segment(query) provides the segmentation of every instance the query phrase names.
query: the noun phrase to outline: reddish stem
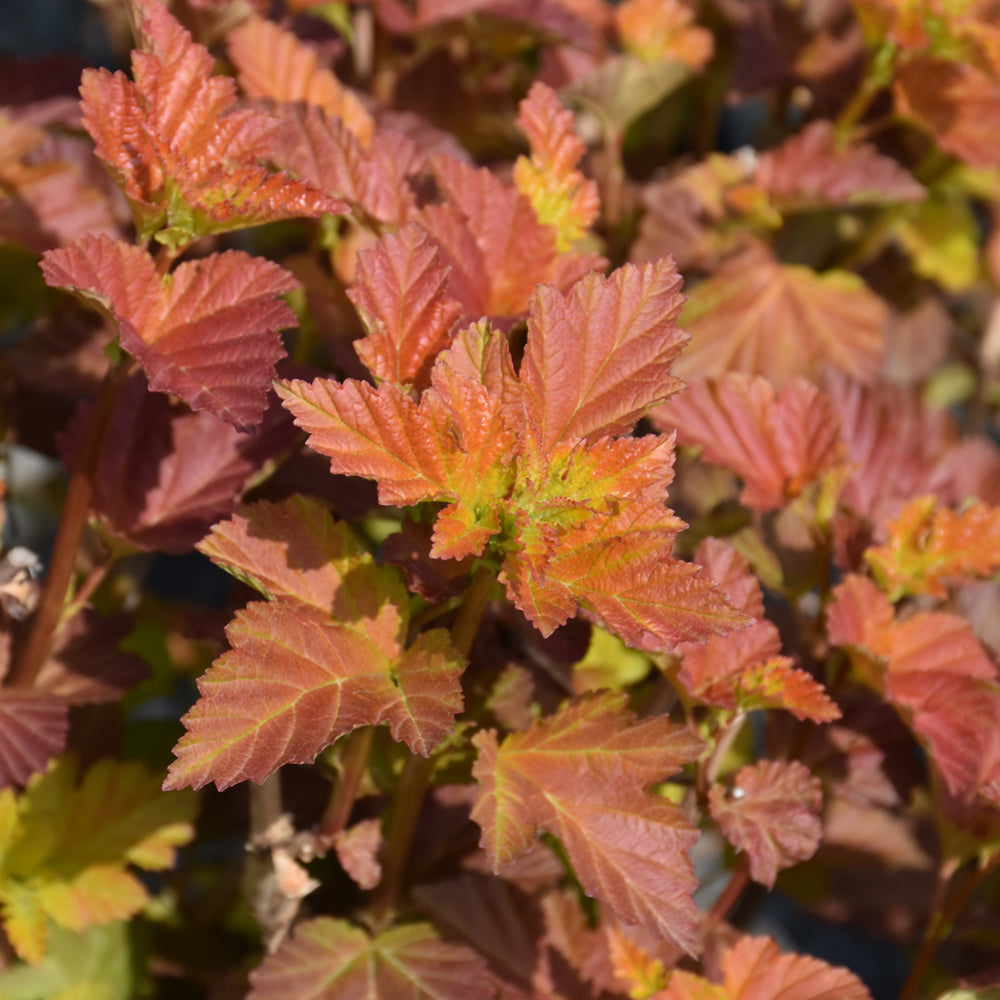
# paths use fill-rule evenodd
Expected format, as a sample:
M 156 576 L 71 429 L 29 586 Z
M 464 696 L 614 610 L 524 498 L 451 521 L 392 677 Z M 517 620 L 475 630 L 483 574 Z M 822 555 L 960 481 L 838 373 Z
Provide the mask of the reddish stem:
M 16 688 L 30 688 L 48 657 L 61 619 L 76 563 L 78 551 L 88 517 L 96 470 L 105 434 L 114 411 L 117 399 L 131 368 L 131 361 L 127 360 L 109 369 L 94 402 L 71 476 L 42 595 L 19 660 L 10 677 L 9 686 Z
M 318 826 L 316 837 L 316 849 L 324 853 L 333 843 L 336 837 L 346 827 L 366 770 L 374 734 L 374 727 L 367 726 L 348 735 L 335 788 Z
M 739 856 L 737 865 L 731 873 L 729 881 L 714 904 L 708 916 L 708 922 L 714 924 L 723 922 L 739 901 L 750 882 L 749 860 L 746 854 Z

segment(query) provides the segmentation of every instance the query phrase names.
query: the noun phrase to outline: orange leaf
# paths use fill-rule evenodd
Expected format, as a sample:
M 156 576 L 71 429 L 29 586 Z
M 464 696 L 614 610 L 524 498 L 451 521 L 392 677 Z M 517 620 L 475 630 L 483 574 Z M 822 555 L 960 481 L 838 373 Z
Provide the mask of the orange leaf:
M 103 236 L 85 237 L 71 247 L 46 253 L 41 264 L 48 285 L 65 288 L 109 311 L 119 326 L 121 346 L 141 362 L 149 377 L 149 389 L 176 394 L 195 410 L 206 410 L 241 429 L 259 423 L 274 374 L 274 363 L 285 354 L 278 330 L 295 324 L 294 314 L 278 296 L 298 286 L 290 274 L 273 262 L 233 250 L 180 264 L 172 274 L 162 279 L 147 251 Z
M 713 784 L 709 794 L 709 811 L 729 842 L 739 851 L 749 854 L 751 877 L 772 889 L 778 872 L 814 855 L 822 836 L 822 826 L 818 814 L 822 806 L 821 781 L 799 762 L 761 761 L 740 769 L 729 792 L 720 784 Z
M 499 744 L 493 731 L 480 732 L 473 740 L 480 754 L 472 772 L 481 786 L 472 815 L 483 831 L 481 843 L 496 871 L 529 849 L 540 825 L 559 836 L 586 891 L 608 903 L 625 922 L 640 923 L 693 953 L 697 945 L 695 926 L 697 912 L 690 895 L 697 883 L 687 852 L 698 836 L 677 807 L 644 789 L 699 754 L 703 744 L 686 729 L 657 718 L 636 722 L 625 709 L 625 696 L 606 692 L 573 702 L 525 732 L 509 735 Z
M 583 143 L 573 130 L 573 114 L 561 105 L 554 91 L 543 83 L 536 82 L 519 106 L 518 126 L 530 142 L 531 158 L 519 157 L 514 166 L 514 180 L 518 190 L 530 200 L 539 221 L 557 229 L 557 250 L 566 251 L 582 237 L 599 212 L 600 206 L 596 182 L 587 179 L 576 168 L 585 151 Z
M 826 367 L 833 367 L 861 380 L 871 380 L 877 374 L 884 348 L 885 304 L 855 275 L 836 270 L 821 275 L 806 267 L 783 265 L 760 249 L 729 260 L 692 293 L 682 318 L 693 340 L 673 370 L 682 377 L 721 376 L 730 370 L 762 375 L 780 387 L 797 375 L 813 377 Z
M 740 501 L 753 509 L 772 510 L 783 508 L 809 484 L 814 483 L 844 459 L 837 418 L 828 398 L 817 388 L 800 377 L 788 382 L 778 394 L 767 379 L 734 372 L 717 379 L 693 383 L 688 390 L 657 409 L 652 416 L 655 426 L 665 431 L 675 426 L 682 444 L 701 447 L 706 461 L 727 467 L 744 481 Z
M 132 56 L 133 83 L 120 72 L 85 70 L 81 85 L 83 123 L 95 141 L 97 155 L 104 161 L 129 200 L 141 238 L 148 239 L 157 231 L 162 242 L 179 249 L 202 235 L 284 218 L 343 212 L 347 206 L 308 183 L 282 174 L 270 174 L 258 165 L 280 121 L 255 110 L 235 110 L 235 83 L 231 78 L 213 75 L 214 61 L 207 49 L 194 43 L 189 33 L 156 0 L 132 0 L 139 48 Z
M 358 356 L 377 379 L 401 384 L 416 382 L 420 388 L 426 387 L 430 365 L 439 351 L 448 344 L 459 314 L 461 304 L 445 295 L 449 270 L 439 263 L 437 252 L 426 231 L 412 223 L 395 234 L 382 237 L 372 249 L 358 254 L 357 283 L 348 294 L 364 320 L 369 335 L 354 343 Z
M 291 33 L 282 29 L 272 21 L 252 15 L 227 34 L 229 56 L 237 70 L 241 89 L 251 98 L 264 98 L 286 103 L 302 102 L 320 108 L 332 117 L 339 117 L 365 147 L 369 147 L 374 131 L 374 121 L 352 92 L 342 85 L 330 70 L 320 66 L 315 50 Z
M 958 513 L 940 505 L 936 497 L 924 496 L 913 500 L 906 505 L 897 520 L 890 523 L 888 544 L 867 550 L 865 556 L 880 585 L 894 601 L 907 594 L 925 594 L 942 599 L 947 596 L 946 584 L 959 583 L 968 578 L 989 576 L 1000 570 L 1000 509 L 977 503 Z

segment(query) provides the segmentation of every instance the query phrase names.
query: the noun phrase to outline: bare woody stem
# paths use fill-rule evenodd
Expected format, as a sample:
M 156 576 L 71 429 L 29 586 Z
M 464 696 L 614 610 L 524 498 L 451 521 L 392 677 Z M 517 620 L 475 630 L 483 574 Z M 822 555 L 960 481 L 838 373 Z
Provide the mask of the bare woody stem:
M 387 919 L 397 904 L 414 833 L 433 770 L 433 759 L 410 755 L 405 763 L 387 814 L 387 836 L 382 858 L 382 878 L 372 897 L 371 910 L 376 922 L 381 923 Z M 476 571 L 464 596 L 452 629 L 452 643 L 464 658 L 468 658 L 482 617 L 495 585 L 495 575 L 484 565 Z
M 104 438 L 120 392 L 132 367 L 131 359 L 125 359 L 109 369 L 97 394 L 85 429 L 83 442 L 74 464 L 47 574 L 39 605 L 32 621 L 31 629 L 9 683 L 14 688 L 31 688 L 49 654 L 62 616 L 90 506 L 97 466 Z

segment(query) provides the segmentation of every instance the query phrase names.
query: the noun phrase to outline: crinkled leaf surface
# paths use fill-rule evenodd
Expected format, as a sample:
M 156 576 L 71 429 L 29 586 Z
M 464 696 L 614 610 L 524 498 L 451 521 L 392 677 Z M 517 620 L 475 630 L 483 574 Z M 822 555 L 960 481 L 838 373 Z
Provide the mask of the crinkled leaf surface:
M 194 410 L 206 410 L 239 428 L 259 423 L 275 371 L 274 365 L 284 354 L 278 330 L 295 325 L 295 317 L 280 296 L 298 286 L 289 272 L 270 261 L 235 250 L 180 264 L 169 276 L 161 277 L 147 251 L 109 238 L 88 236 L 72 246 L 47 253 L 41 263 L 46 280 L 52 287 L 62 287 L 108 311 L 119 327 L 121 346 L 141 362 L 149 378 L 149 389 L 176 394 Z
M 762 510 L 778 510 L 843 460 L 843 449 L 839 433 L 839 422 L 828 398 L 804 378 L 795 378 L 776 393 L 770 380 L 733 371 L 717 379 L 693 383 L 686 391 L 658 408 L 653 415 L 654 425 L 664 431 L 676 428 L 680 443 L 700 447 L 706 460 L 727 467 L 744 481 L 740 501 L 749 507 Z
M 756 619 L 750 626 L 727 635 L 710 636 L 705 642 L 681 642 L 675 648 L 683 663 L 676 679 L 699 701 L 730 710 L 785 709 L 800 719 L 827 722 L 840 717 L 840 710 L 819 682 L 804 670 L 796 669 L 788 658 L 780 656 L 781 643 L 777 628 L 764 617 L 763 595 L 758 579 L 751 573 L 746 559 L 731 546 L 719 539 L 707 538 L 700 543 L 694 558 L 705 576 L 716 581 L 733 606 Z
M 726 631 L 746 621 L 716 596 L 711 582 L 672 556 L 674 538 L 683 525 L 662 503 L 672 475 L 673 443 L 669 437 L 615 438 L 679 387 L 668 369 L 685 340 L 674 324 L 679 303 L 677 275 L 670 261 L 638 267 L 627 265 L 609 279 L 588 275 L 566 296 L 549 287 L 540 289 L 530 311 L 528 345 L 518 377 L 505 336 L 484 322 L 459 333 L 433 364 L 430 387 L 417 398 L 393 384 L 324 381 L 279 383 L 279 391 L 315 450 L 331 458 L 331 471 L 376 479 L 381 502 L 402 506 L 426 500 L 445 501 L 434 528 L 433 557 L 458 559 L 483 553 L 489 542 L 502 562 L 502 578 L 514 603 L 547 635 L 582 607 L 596 615 L 630 644 L 654 647 Z
M 321 66 L 315 49 L 269 20 L 252 15 L 227 34 L 229 57 L 237 68 L 240 87 L 247 96 L 291 103 L 302 102 L 323 109 L 328 116 L 340 118 L 365 146 L 369 145 L 374 131 L 374 122 L 357 98 L 343 85 L 329 69 Z
M 429 924 L 411 924 L 394 927 L 372 938 L 362 929 L 345 921 L 323 917 L 300 924 L 294 936 L 251 973 L 252 988 L 247 1000 L 285 1000 L 293 996 L 299 1000 L 370 1000 L 375 997 L 405 1000 L 492 1000 L 494 992 L 486 980 L 486 963 L 468 947 L 443 941 Z
M 869 991 L 853 973 L 808 956 L 781 953 L 773 939 L 762 937 L 742 937 L 722 958 L 723 982 L 714 986 L 699 976 L 677 970 L 672 974 L 664 991 L 657 995 L 657 1000 L 872 1000 Z
M 947 584 L 961 582 L 963 578 L 990 576 L 1000 570 L 1000 509 L 977 502 L 960 513 L 939 505 L 937 498 L 925 495 L 909 502 L 888 528 L 889 539 L 887 545 L 867 550 L 865 555 L 880 586 L 895 600 L 907 594 L 925 594 L 939 598 L 947 597 Z
M 825 206 L 875 205 L 919 201 L 927 195 L 924 187 L 894 159 L 880 154 L 873 145 L 866 143 L 838 144 L 835 125 L 826 121 L 814 121 L 779 146 L 760 155 L 753 179 L 781 212 L 815 209 Z
M 77 787 L 75 763 L 69 758 L 60 758 L 45 774 L 34 776 L 19 800 L 9 790 L 0 793 L 0 899 L 5 927 L 22 959 L 38 963 L 46 951 L 46 918 L 63 927 L 80 932 L 91 926 L 129 918 L 148 902 L 147 890 L 127 868 L 128 864 L 154 871 L 172 866 L 177 848 L 192 839 L 195 798 L 190 792 L 167 796 L 160 792 L 158 779 L 142 765 L 105 760 L 91 767 Z
M 376 566 L 370 556 L 361 552 L 345 524 L 337 525 L 317 502 L 295 496 L 282 504 L 258 503 L 215 529 L 200 547 L 218 563 L 271 598 L 269 603 L 254 602 L 240 612 L 226 630 L 231 646 L 199 681 L 201 697 L 183 720 L 188 731 L 178 744 L 165 787 L 172 788 L 215 782 L 220 788 L 248 779 L 261 782 L 282 764 L 311 762 L 322 749 L 357 726 L 387 723 L 393 736 L 424 756 L 450 732 L 463 703 L 459 679 L 463 666 L 444 629 L 421 633 L 413 644 L 404 649 L 409 614 L 405 589 L 396 570 Z
M 904 621 L 896 621 L 891 603 L 869 579 L 851 575 L 833 591 L 835 599 L 828 610 L 827 625 L 831 643 L 853 647 L 856 654 L 868 650 L 869 658 L 854 656 L 855 664 L 872 684 L 880 688 L 927 747 L 952 794 L 967 800 L 980 795 L 1000 804 L 1000 746 L 996 737 L 1000 718 L 1000 688 L 997 684 L 997 669 L 973 633 L 967 619 L 945 612 L 921 612 Z
M 363 363 L 376 378 L 399 384 L 416 383 L 422 388 L 426 386 L 430 365 L 437 353 L 448 344 L 462 306 L 445 294 L 449 271 L 440 263 L 436 249 L 426 231 L 412 223 L 396 233 L 382 237 L 373 249 L 358 254 L 357 283 L 348 293 L 364 320 L 369 335 L 354 344 Z
M 732 788 L 728 790 L 720 783 L 713 784 L 709 793 L 709 808 L 712 816 L 728 840 L 736 849 L 749 854 L 751 876 L 756 881 L 773 888 L 778 871 L 811 857 L 818 847 L 822 834 L 819 812 L 822 806 L 821 782 L 800 762 L 761 761 L 741 768 L 735 776 Z
M 272 145 L 271 156 L 277 163 L 321 188 L 346 200 L 355 209 L 379 221 L 401 225 L 416 213 L 416 198 L 408 179 L 423 167 L 424 158 L 415 143 L 402 133 L 389 130 L 378 130 L 367 148 L 339 118 L 329 119 L 319 108 L 289 105 L 281 107 L 282 127 Z
M 160 241 L 177 248 L 207 234 L 292 217 L 345 212 L 347 205 L 305 181 L 266 171 L 256 160 L 267 155 L 267 143 L 279 125 L 278 120 L 253 109 L 235 110 L 235 82 L 227 76 L 213 76 L 214 59 L 156 0 L 133 0 L 139 49 L 132 54 L 133 83 L 121 71 L 85 70 L 81 86 L 84 125 L 96 142 L 96 151 L 128 198 L 142 240 L 158 232 Z
M 828 366 L 864 381 L 871 381 L 878 371 L 884 349 L 885 305 L 857 276 L 844 271 L 831 271 L 821 275 L 806 267 L 781 264 L 767 252 L 757 250 L 729 260 L 693 292 L 682 317 L 693 341 L 674 369 L 681 377 L 710 376 L 718 377 L 732 370 L 762 375 L 780 387 L 798 375 L 813 377 Z
M 625 696 L 606 692 L 574 702 L 522 733 L 513 733 L 498 743 L 494 731 L 485 731 L 473 738 L 480 754 L 472 772 L 481 786 L 472 815 L 482 829 L 481 843 L 495 870 L 501 870 L 530 848 L 540 827 L 560 837 L 585 891 L 607 903 L 626 922 L 641 924 L 692 952 L 696 950 L 696 908 L 690 896 L 697 884 L 687 852 L 698 836 L 678 808 L 646 789 L 698 755 L 704 746 L 686 729 L 658 717 L 637 722 L 625 708 Z
M 573 114 L 561 105 L 554 91 L 543 82 L 535 82 L 519 107 L 518 126 L 529 140 L 531 157 L 519 157 L 514 166 L 514 180 L 517 187 L 530 201 L 539 221 L 557 229 L 557 250 L 566 251 L 582 236 L 598 214 L 600 205 L 596 182 L 587 179 L 577 168 L 586 148 L 573 129 Z

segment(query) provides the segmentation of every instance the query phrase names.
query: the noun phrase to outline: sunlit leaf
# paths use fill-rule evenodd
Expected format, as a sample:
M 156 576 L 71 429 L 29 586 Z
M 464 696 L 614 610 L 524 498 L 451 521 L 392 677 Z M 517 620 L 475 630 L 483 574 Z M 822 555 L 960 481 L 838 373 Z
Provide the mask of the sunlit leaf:
M 722 983 L 714 986 L 699 976 L 680 971 L 672 973 L 666 988 L 656 1000 L 784 1000 L 871 1000 L 871 995 L 860 979 L 846 969 L 830 965 L 818 959 L 803 955 L 781 954 L 776 943 L 769 937 L 743 937 L 722 956 Z
M 449 270 L 440 264 L 436 250 L 427 233 L 417 225 L 408 225 L 396 234 L 383 237 L 371 250 L 358 254 L 357 282 L 349 294 L 365 323 L 369 335 L 354 344 L 363 363 L 376 378 L 399 384 L 415 382 L 426 386 L 429 368 L 435 356 L 449 341 L 461 308 L 460 304 L 446 295 Z
M 229 55 L 237 70 L 240 87 L 250 98 L 266 98 L 281 102 L 301 102 L 321 108 L 331 117 L 339 117 L 366 147 L 370 144 L 374 130 L 374 122 L 358 100 L 336 77 L 330 70 L 321 66 L 315 50 L 290 32 L 284 30 L 272 21 L 252 15 L 227 35 Z
M 721 783 L 713 784 L 709 794 L 709 810 L 729 842 L 737 849 L 749 855 L 751 876 L 756 881 L 773 888 L 778 871 L 811 857 L 818 847 L 823 831 L 819 816 L 822 803 L 821 782 L 802 764 L 797 762 L 761 761 L 742 768 L 735 776 L 732 788 L 727 791 Z
M 158 778 L 139 764 L 105 760 L 91 767 L 77 786 L 76 767 L 70 758 L 60 758 L 45 773 L 33 777 L 17 803 L 17 821 L 0 856 L 0 897 L 4 921 L 21 956 L 32 963 L 40 961 L 46 952 L 47 920 L 79 933 L 91 926 L 129 918 L 147 903 L 149 896 L 141 882 L 127 869 L 130 864 L 152 871 L 172 866 L 177 849 L 192 839 L 195 798 L 191 793 L 164 796 L 160 791 Z
M 138 48 L 132 55 L 133 83 L 121 72 L 85 69 L 81 86 L 84 125 L 95 140 L 97 152 L 128 199 L 142 240 L 158 234 L 161 241 L 178 250 L 200 236 L 285 218 L 343 212 L 347 205 L 306 182 L 283 174 L 271 174 L 256 162 L 267 155 L 267 145 L 280 121 L 254 109 L 235 109 L 236 85 L 230 77 L 213 75 L 214 61 L 207 49 L 193 42 L 189 33 L 156 0 L 133 0 Z
M 800 377 L 791 380 L 777 394 L 768 379 L 736 372 L 693 384 L 684 392 L 656 410 L 653 416 L 654 425 L 665 431 L 676 427 L 681 444 L 699 446 L 706 461 L 724 466 L 744 480 L 740 501 L 749 507 L 762 510 L 780 509 L 802 492 L 805 487 L 842 462 L 844 449 L 839 437 L 839 423 L 829 400 L 820 390 Z
M 694 952 L 696 908 L 690 896 L 697 882 L 687 852 L 698 836 L 677 807 L 645 790 L 700 753 L 703 745 L 686 729 L 657 718 L 636 722 L 624 708 L 625 696 L 604 693 L 574 702 L 525 732 L 512 734 L 499 743 L 493 731 L 482 732 L 473 739 L 480 752 L 473 772 L 481 787 L 472 815 L 482 829 L 482 844 L 495 870 L 501 870 L 531 847 L 540 826 L 560 837 L 586 891 L 609 904 L 623 920 L 643 925 Z
M 888 525 L 889 542 L 882 547 L 869 549 L 865 555 L 881 587 L 895 601 L 905 594 L 926 594 L 939 598 L 947 597 L 947 584 L 960 582 L 964 578 L 989 576 L 1000 570 L 1000 509 L 977 503 L 960 512 L 941 506 L 933 495 L 913 499 L 904 507 L 898 519 Z
M 714 43 L 711 32 L 692 23 L 694 18 L 692 9 L 679 0 L 627 0 L 615 6 L 615 24 L 623 50 L 636 56 L 646 63 L 653 64 L 661 60 L 676 60 L 694 71 L 702 68 L 713 55 Z
M 177 745 L 165 788 L 198 787 L 213 781 L 220 789 L 243 780 L 263 781 L 283 763 L 310 763 L 322 749 L 357 726 L 388 723 L 394 739 L 405 742 L 413 752 L 426 756 L 451 731 L 462 701 L 459 677 L 462 667 L 444 630 L 421 633 L 411 647 L 390 657 L 384 647 L 392 643 L 392 617 L 386 616 L 378 623 L 384 634 L 369 635 L 356 625 L 334 621 L 329 614 L 309 605 L 280 601 L 269 604 L 253 602 L 240 612 L 226 630 L 231 646 L 199 681 L 200 699 L 183 719 L 187 732 Z
M 514 166 L 514 180 L 518 189 L 529 198 L 539 221 L 557 229 L 557 250 L 567 251 L 576 240 L 580 239 L 598 214 L 600 206 L 596 182 L 586 179 L 577 167 L 585 151 L 583 143 L 573 130 L 573 115 L 561 105 L 554 91 L 543 83 L 536 81 L 519 107 L 518 126 L 528 139 L 531 151 L 531 158 L 519 157 Z
M 762 375 L 780 387 L 798 375 L 813 377 L 828 366 L 860 380 L 869 382 L 877 374 L 884 348 L 884 329 L 888 313 L 881 299 L 868 289 L 858 276 L 842 270 L 819 274 L 807 267 L 782 264 L 762 250 L 732 258 L 693 291 L 682 318 L 693 341 L 673 370 L 682 377 L 708 376 L 717 377 L 731 371 Z
M 110 313 L 119 327 L 121 346 L 140 361 L 148 374 L 150 389 L 179 395 L 193 410 L 206 410 L 239 428 L 259 423 L 274 374 L 274 363 L 285 354 L 278 330 L 295 324 L 295 316 L 279 296 L 298 286 L 288 271 L 269 261 L 234 250 L 181 264 L 166 278 L 159 276 L 152 258 L 145 250 L 103 237 L 85 237 L 72 247 L 48 252 L 41 265 L 48 284 L 65 288 Z

